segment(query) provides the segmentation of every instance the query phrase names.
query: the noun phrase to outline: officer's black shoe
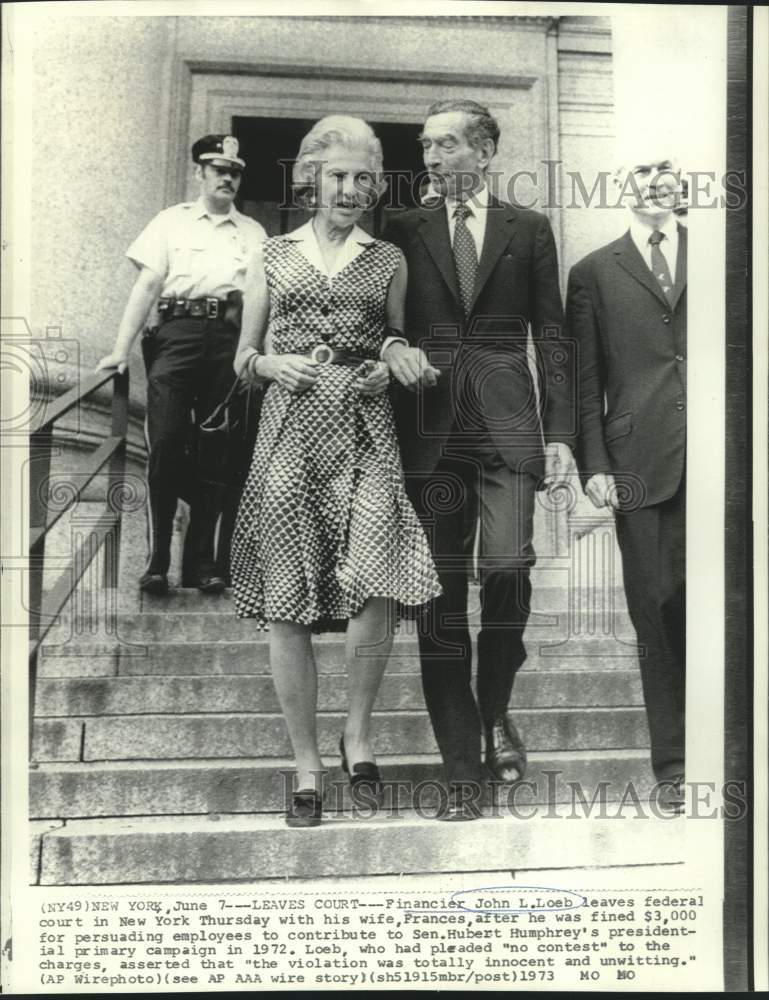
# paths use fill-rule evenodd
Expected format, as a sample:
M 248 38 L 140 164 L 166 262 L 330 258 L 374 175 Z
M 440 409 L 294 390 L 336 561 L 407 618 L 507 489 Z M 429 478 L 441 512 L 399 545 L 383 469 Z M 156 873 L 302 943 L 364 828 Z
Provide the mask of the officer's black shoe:
M 153 573 L 147 572 L 142 575 L 139 582 L 140 590 L 144 593 L 158 595 L 164 595 L 168 593 L 169 587 L 168 580 L 166 574 L 160 573 Z
M 195 580 L 195 585 L 202 593 L 209 594 L 217 594 L 223 592 L 226 586 L 223 578 L 215 574 L 202 574 Z

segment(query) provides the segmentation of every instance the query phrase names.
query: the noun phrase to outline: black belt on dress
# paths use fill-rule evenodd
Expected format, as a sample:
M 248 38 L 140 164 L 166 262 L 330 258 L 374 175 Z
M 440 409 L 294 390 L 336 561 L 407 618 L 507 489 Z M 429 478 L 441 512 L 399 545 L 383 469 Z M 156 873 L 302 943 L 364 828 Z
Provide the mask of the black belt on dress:
M 378 359 L 374 356 L 358 354 L 343 348 L 337 348 L 325 343 L 317 344 L 311 351 L 303 352 L 318 364 L 323 365 L 333 364 L 354 367 L 359 366 L 367 362 L 374 362 Z
M 215 297 L 205 297 L 193 299 L 164 297 L 159 299 L 158 310 L 161 324 L 176 318 L 191 318 L 213 320 L 224 318 L 228 303 L 228 299 L 219 299 Z

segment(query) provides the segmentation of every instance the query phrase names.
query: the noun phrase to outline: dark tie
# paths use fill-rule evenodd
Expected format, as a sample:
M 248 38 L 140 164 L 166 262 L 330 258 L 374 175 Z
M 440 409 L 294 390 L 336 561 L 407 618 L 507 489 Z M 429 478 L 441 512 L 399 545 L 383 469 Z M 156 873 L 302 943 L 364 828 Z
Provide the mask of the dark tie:
M 463 202 L 457 206 L 454 212 L 455 223 L 453 241 L 453 252 L 463 308 L 466 316 L 469 315 L 478 264 L 477 252 L 474 240 L 467 226 L 466 219 L 473 214 L 472 209 Z
M 666 259 L 660 248 L 661 241 L 665 239 L 665 235 L 656 229 L 649 237 L 648 241 L 651 246 L 651 269 L 656 279 L 668 301 L 672 303 L 673 288 L 673 284 Z

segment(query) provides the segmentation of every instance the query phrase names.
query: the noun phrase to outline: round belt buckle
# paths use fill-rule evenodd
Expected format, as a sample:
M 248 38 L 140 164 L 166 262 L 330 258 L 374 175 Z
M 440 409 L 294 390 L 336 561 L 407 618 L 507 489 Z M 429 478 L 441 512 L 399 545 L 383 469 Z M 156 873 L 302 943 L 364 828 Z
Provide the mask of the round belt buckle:
M 310 354 L 312 360 L 321 365 L 327 365 L 332 363 L 335 353 L 332 347 L 326 344 L 317 344 Z

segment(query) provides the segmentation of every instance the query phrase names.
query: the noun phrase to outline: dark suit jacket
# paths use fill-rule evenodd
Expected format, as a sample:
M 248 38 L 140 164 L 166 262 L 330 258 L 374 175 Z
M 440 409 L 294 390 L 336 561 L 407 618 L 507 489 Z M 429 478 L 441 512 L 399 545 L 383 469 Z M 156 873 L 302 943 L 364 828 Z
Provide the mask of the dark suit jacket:
M 620 495 L 624 507 L 655 505 L 673 496 L 681 482 L 685 466 L 686 405 L 686 283 L 687 229 L 680 225 L 673 305 L 666 299 L 629 234 L 585 257 L 570 272 L 567 296 L 567 320 L 571 334 L 577 339 L 580 358 L 578 459 L 583 480 L 598 472 L 610 472 L 622 480 Z
M 405 470 L 428 473 L 436 466 L 455 420 L 467 433 L 486 428 L 504 460 L 512 468 L 541 477 L 544 471 L 543 428 L 545 440 L 572 443 L 575 428 L 574 383 L 569 366 L 573 359 L 563 336 L 563 316 L 554 239 L 545 215 L 516 207 L 491 199 L 470 314 L 466 320 L 461 302 L 444 203 L 394 216 L 382 237 L 403 251 L 409 268 L 405 334 L 412 345 L 421 347 L 441 375 L 437 387 L 412 394 L 397 387 L 394 403 Z M 530 323 L 538 356 L 540 401 L 539 405 L 527 362 L 527 330 Z

